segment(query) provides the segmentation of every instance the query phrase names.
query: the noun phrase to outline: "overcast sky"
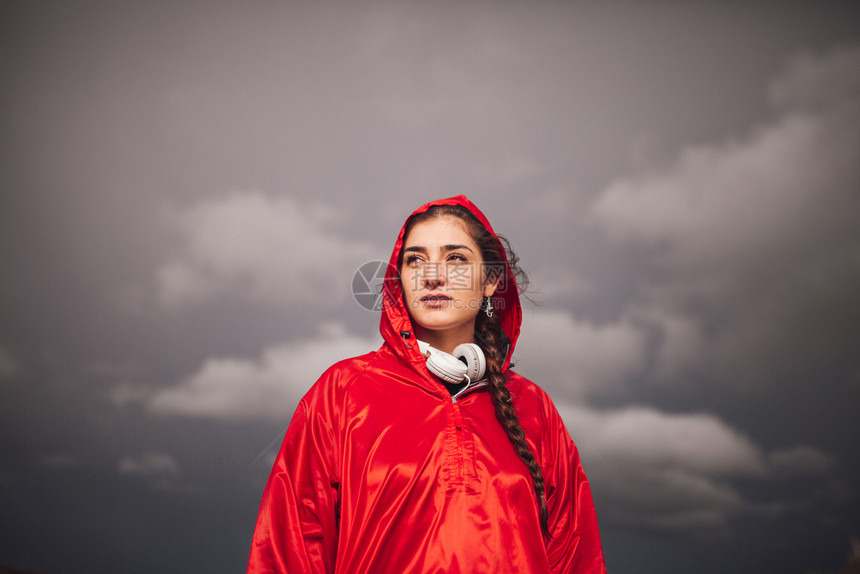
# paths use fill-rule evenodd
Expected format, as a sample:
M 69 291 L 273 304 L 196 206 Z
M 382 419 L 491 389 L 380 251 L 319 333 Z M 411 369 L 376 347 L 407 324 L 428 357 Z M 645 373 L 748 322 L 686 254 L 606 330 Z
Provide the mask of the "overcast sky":
M 579 446 L 593 488 L 608 567 L 613 574 L 810 572 L 841 569 L 860 536 L 860 62 L 860 4 L 853 2 L 243 2 L 52 2 L 2 1 L 0 212 L 0 564 L 52 574 L 242 572 L 269 467 L 298 400 L 330 363 L 379 347 L 378 314 L 361 308 L 350 293 L 353 274 L 365 261 L 386 260 L 405 216 L 427 200 L 466 193 L 513 243 L 532 281 L 516 368 L 551 393 Z

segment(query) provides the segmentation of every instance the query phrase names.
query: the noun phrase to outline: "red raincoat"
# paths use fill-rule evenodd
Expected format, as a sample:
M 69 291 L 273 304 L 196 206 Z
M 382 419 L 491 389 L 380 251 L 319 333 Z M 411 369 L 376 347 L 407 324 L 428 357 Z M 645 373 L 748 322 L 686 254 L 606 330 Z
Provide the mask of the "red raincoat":
M 545 478 L 551 538 L 543 538 L 532 478 L 496 418 L 490 394 L 479 385 L 456 398 L 427 370 L 424 358 L 420 355 L 396 277 L 396 264 L 403 240 L 402 229 L 392 253 L 380 327 L 385 344 L 375 352 L 339 362 L 326 371 L 301 401 L 291 421 L 264 492 L 249 559 L 248 573 L 426 574 L 431 573 L 606 573 L 591 492 L 574 443 L 549 397 L 533 383 L 508 369 L 510 352 L 504 366 L 517 415 Z M 505 302 L 496 310 L 513 349 L 520 329 L 521 308 L 515 287 L 495 294 Z M 490 229 L 487 219 L 467 198 L 458 196 L 421 207 L 416 214 L 435 204 L 459 204 L 468 208 Z

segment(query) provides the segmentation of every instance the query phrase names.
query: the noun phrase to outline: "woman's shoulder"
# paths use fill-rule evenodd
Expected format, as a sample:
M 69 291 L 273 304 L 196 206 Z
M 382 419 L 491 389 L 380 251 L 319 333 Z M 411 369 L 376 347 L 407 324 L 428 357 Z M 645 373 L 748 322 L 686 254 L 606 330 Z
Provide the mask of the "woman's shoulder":
M 379 350 L 337 361 L 324 371 L 314 385 L 311 390 L 319 392 L 336 388 L 341 388 L 350 384 L 357 378 L 361 376 L 369 367 L 379 360 Z
M 540 386 L 531 380 L 511 370 L 507 370 L 507 385 L 513 397 L 521 403 L 531 403 L 535 408 L 540 410 L 547 414 L 556 414 L 557 410 L 552 399 L 546 391 Z
M 518 392 L 531 395 L 542 400 L 548 399 L 548 395 L 546 393 L 538 384 L 518 373 L 509 369 L 507 372 L 507 385 L 512 394 Z
M 352 386 L 365 380 L 369 377 L 377 377 L 390 371 L 395 371 L 403 365 L 383 344 L 379 349 L 364 354 L 340 360 L 333 364 L 321 374 L 308 393 L 306 400 L 319 394 L 326 395 L 347 393 Z
M 520 421 L 526 431 L 527 437 L 531 431 L 534 436 L 538 436 L 547 441 L 544 445 L 557 445 L 559 440 L 571 441 L 570 434 L 562 417 L 550 395 L 537 384 L 519 374 L 509 371 L 508 386 L 511 392 Z

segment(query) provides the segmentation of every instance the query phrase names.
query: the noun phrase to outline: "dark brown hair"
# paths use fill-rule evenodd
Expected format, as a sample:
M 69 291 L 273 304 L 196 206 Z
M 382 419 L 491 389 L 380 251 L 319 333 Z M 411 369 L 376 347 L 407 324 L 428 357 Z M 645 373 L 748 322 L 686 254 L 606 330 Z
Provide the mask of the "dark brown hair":
M 505 431 L 517 454 L 526 466 L 531 475 L 538 504 L 541 528 L 545 536 L 549 536 L 548 519 L 548 510 L 545 497 L 545 487 L 542 471 L 526 440 L 525 434 L 516 414 L 511 393 L 507 386 L 507 376 L 502 370 L 510 344 L 498 321 L 498 313 L 489 318 L 485 312 L 479 312 L 476 320 L 474 336 L 476 342 L 483 350 L 486 360 L 486 378 L 495 408 L 496 417 Z M 436 205 L 430 207 L 427 211 L 413 216 L 407 224 L 404 235 L 405 239 L 414 225 L 437 217 L 452 216 L 462 220 L 467 232 L 480 249 L 484 264 L 484 282 L 499 281 L 497 292 L 510 288 L 524 290 L 528 283 L 527 276 L 518 265 L 518 258 L 505 238 L 492 234 L 471 211 L 461 205 Z M 510 275 L 518 285 L 508 285 Z M 490 298 L 491 302 L 496 309 L 500 306 Z M 402 266 L 402 253 L 397 269 Z

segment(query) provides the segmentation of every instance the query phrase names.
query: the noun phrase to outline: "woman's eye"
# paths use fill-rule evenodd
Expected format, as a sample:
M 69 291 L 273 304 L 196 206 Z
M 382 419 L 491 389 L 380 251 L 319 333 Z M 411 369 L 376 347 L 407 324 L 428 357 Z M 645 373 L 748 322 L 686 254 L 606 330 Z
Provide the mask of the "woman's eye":
M 406 265 L 413 266 L 419 263 L 420 263 L 421 259 L 416 255 L 408 255 L 405 259 L 405 261 Z
M 458 253 L 454 253 L 449 256 L 448 260 L 456 263 L 463 262 L 468 262 L 467 258 L 463 255 Z

